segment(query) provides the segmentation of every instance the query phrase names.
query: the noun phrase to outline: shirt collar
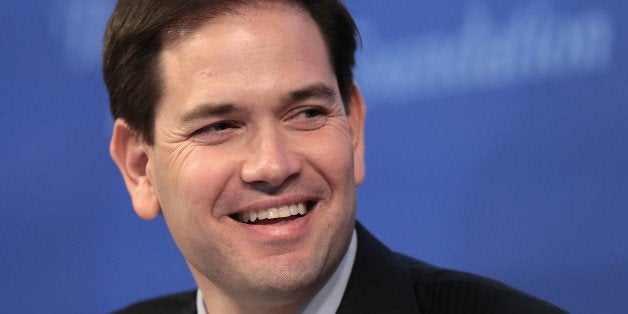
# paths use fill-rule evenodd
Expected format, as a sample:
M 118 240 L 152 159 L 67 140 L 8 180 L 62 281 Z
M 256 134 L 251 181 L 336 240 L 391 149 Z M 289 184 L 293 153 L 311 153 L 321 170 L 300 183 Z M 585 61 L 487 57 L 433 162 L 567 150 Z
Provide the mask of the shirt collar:
M 340 304 L 352 270 L 357 250 L 357 237 L 356 232 L 354 229 L 349 247 L 341 262 L 334 272 L 332 276 L 318 293 L 300 309 L 296 313 L 302 314 L 319 313 L 335 313 Z M 204 305 L 201 290 L 197 288 L 197 295 L 196 302 L 198 314 L 208 314 Z

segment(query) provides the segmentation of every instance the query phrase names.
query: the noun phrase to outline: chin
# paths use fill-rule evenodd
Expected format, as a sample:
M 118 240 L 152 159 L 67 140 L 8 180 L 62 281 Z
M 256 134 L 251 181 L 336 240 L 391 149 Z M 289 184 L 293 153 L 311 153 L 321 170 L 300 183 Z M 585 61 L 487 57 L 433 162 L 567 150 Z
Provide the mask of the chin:
M 269 271 L 258 272 L 255 276 L 247 277 L 255 279 L 249 282 L 255 294 L 271 299 L 276 299 L 277 297 L 289 299 L 302 298 L 309 298 L 324 284 L 334 271 L 334 265 L 325 265 L 321 262 L 312 262 L 308 263 L 301 262 L 281 265 L 281 263 Z

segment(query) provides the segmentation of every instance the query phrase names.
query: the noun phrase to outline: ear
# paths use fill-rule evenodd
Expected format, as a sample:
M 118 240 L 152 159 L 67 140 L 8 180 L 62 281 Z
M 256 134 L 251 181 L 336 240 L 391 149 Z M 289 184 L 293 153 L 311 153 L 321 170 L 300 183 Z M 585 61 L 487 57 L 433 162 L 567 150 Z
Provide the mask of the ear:
M 349 108 L 349 117 L 348 115 L 352 136 L 354 155 L 354 178 L 356 186 L 360 185 L 363 181 L 365 176 L 364 151 L 364 123 L 366 114 L 366 110 L 364 101 L 358 86 L 355 82 L 352 87 Z
M 156 192 L 148 174 L 148 168 L 150 160 L 150 151 L 151 147 L 139 139 L 135 131 L 132 130 L 125 121 L 121 119 L 117 119 L 114 124 L 113 133 L 110 145 L 110 153 L 112 158 L 121 171 L 135 211 L 142 218 L 148 220 L 154 219 L 160 212 L 160 207 Z

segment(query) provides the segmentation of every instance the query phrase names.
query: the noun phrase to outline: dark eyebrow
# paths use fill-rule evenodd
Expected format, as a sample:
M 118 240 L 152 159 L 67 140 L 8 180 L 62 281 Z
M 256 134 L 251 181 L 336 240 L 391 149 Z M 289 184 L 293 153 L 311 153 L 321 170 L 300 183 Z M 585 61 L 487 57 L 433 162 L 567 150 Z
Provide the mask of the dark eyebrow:
M 310 85 L 300 89 L 290 92 L 286 98 L 284 99 L 284 103 L 289 102 L 297 102 L 306 100 L 311 99 L 318 99 L 331 100 L 335 98 L 336 94 L 334 90 L 330 87 L 322 83 L 318 83 L 316 84 Z
M 181 124 L 186 124 L 198 119 L 201 119 L 216 116 L 225 115 L 233 112 L 239 110 L 233 103 L 201 103 L 182 115 L 178 122 Z M 310 99 L 316 99 L 333 100 L 337 94 L 331 87 L 322 83 L 317 83 L 290 92 L 283 98 L 283 103 L 293 103 Z
M 195 120 L 209 117 L 228 114 L 237 110 L 236 106 L 229 103 L 221 104 L 203 103 L 196 106 L 192 109 L 184 114 L 179 120 L 180 124 L 185 124 Z

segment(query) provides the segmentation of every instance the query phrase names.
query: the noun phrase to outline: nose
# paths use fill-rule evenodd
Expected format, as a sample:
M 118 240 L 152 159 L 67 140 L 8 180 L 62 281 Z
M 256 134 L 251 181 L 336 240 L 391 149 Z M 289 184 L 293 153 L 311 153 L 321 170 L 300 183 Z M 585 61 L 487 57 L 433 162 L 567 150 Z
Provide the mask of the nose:
M 259 183 L 265 186 L 274 187 L 280 187 L 290 178 L 299 173 L 302 169 L 302 162 L 298 154 L 292 150 L 289 135 L 280 132 L 272 128 L 266 128 L 256 134 L 248 144 L 248 155 L 241 169 L 241 178 L 244 182 L 251 183 Z

